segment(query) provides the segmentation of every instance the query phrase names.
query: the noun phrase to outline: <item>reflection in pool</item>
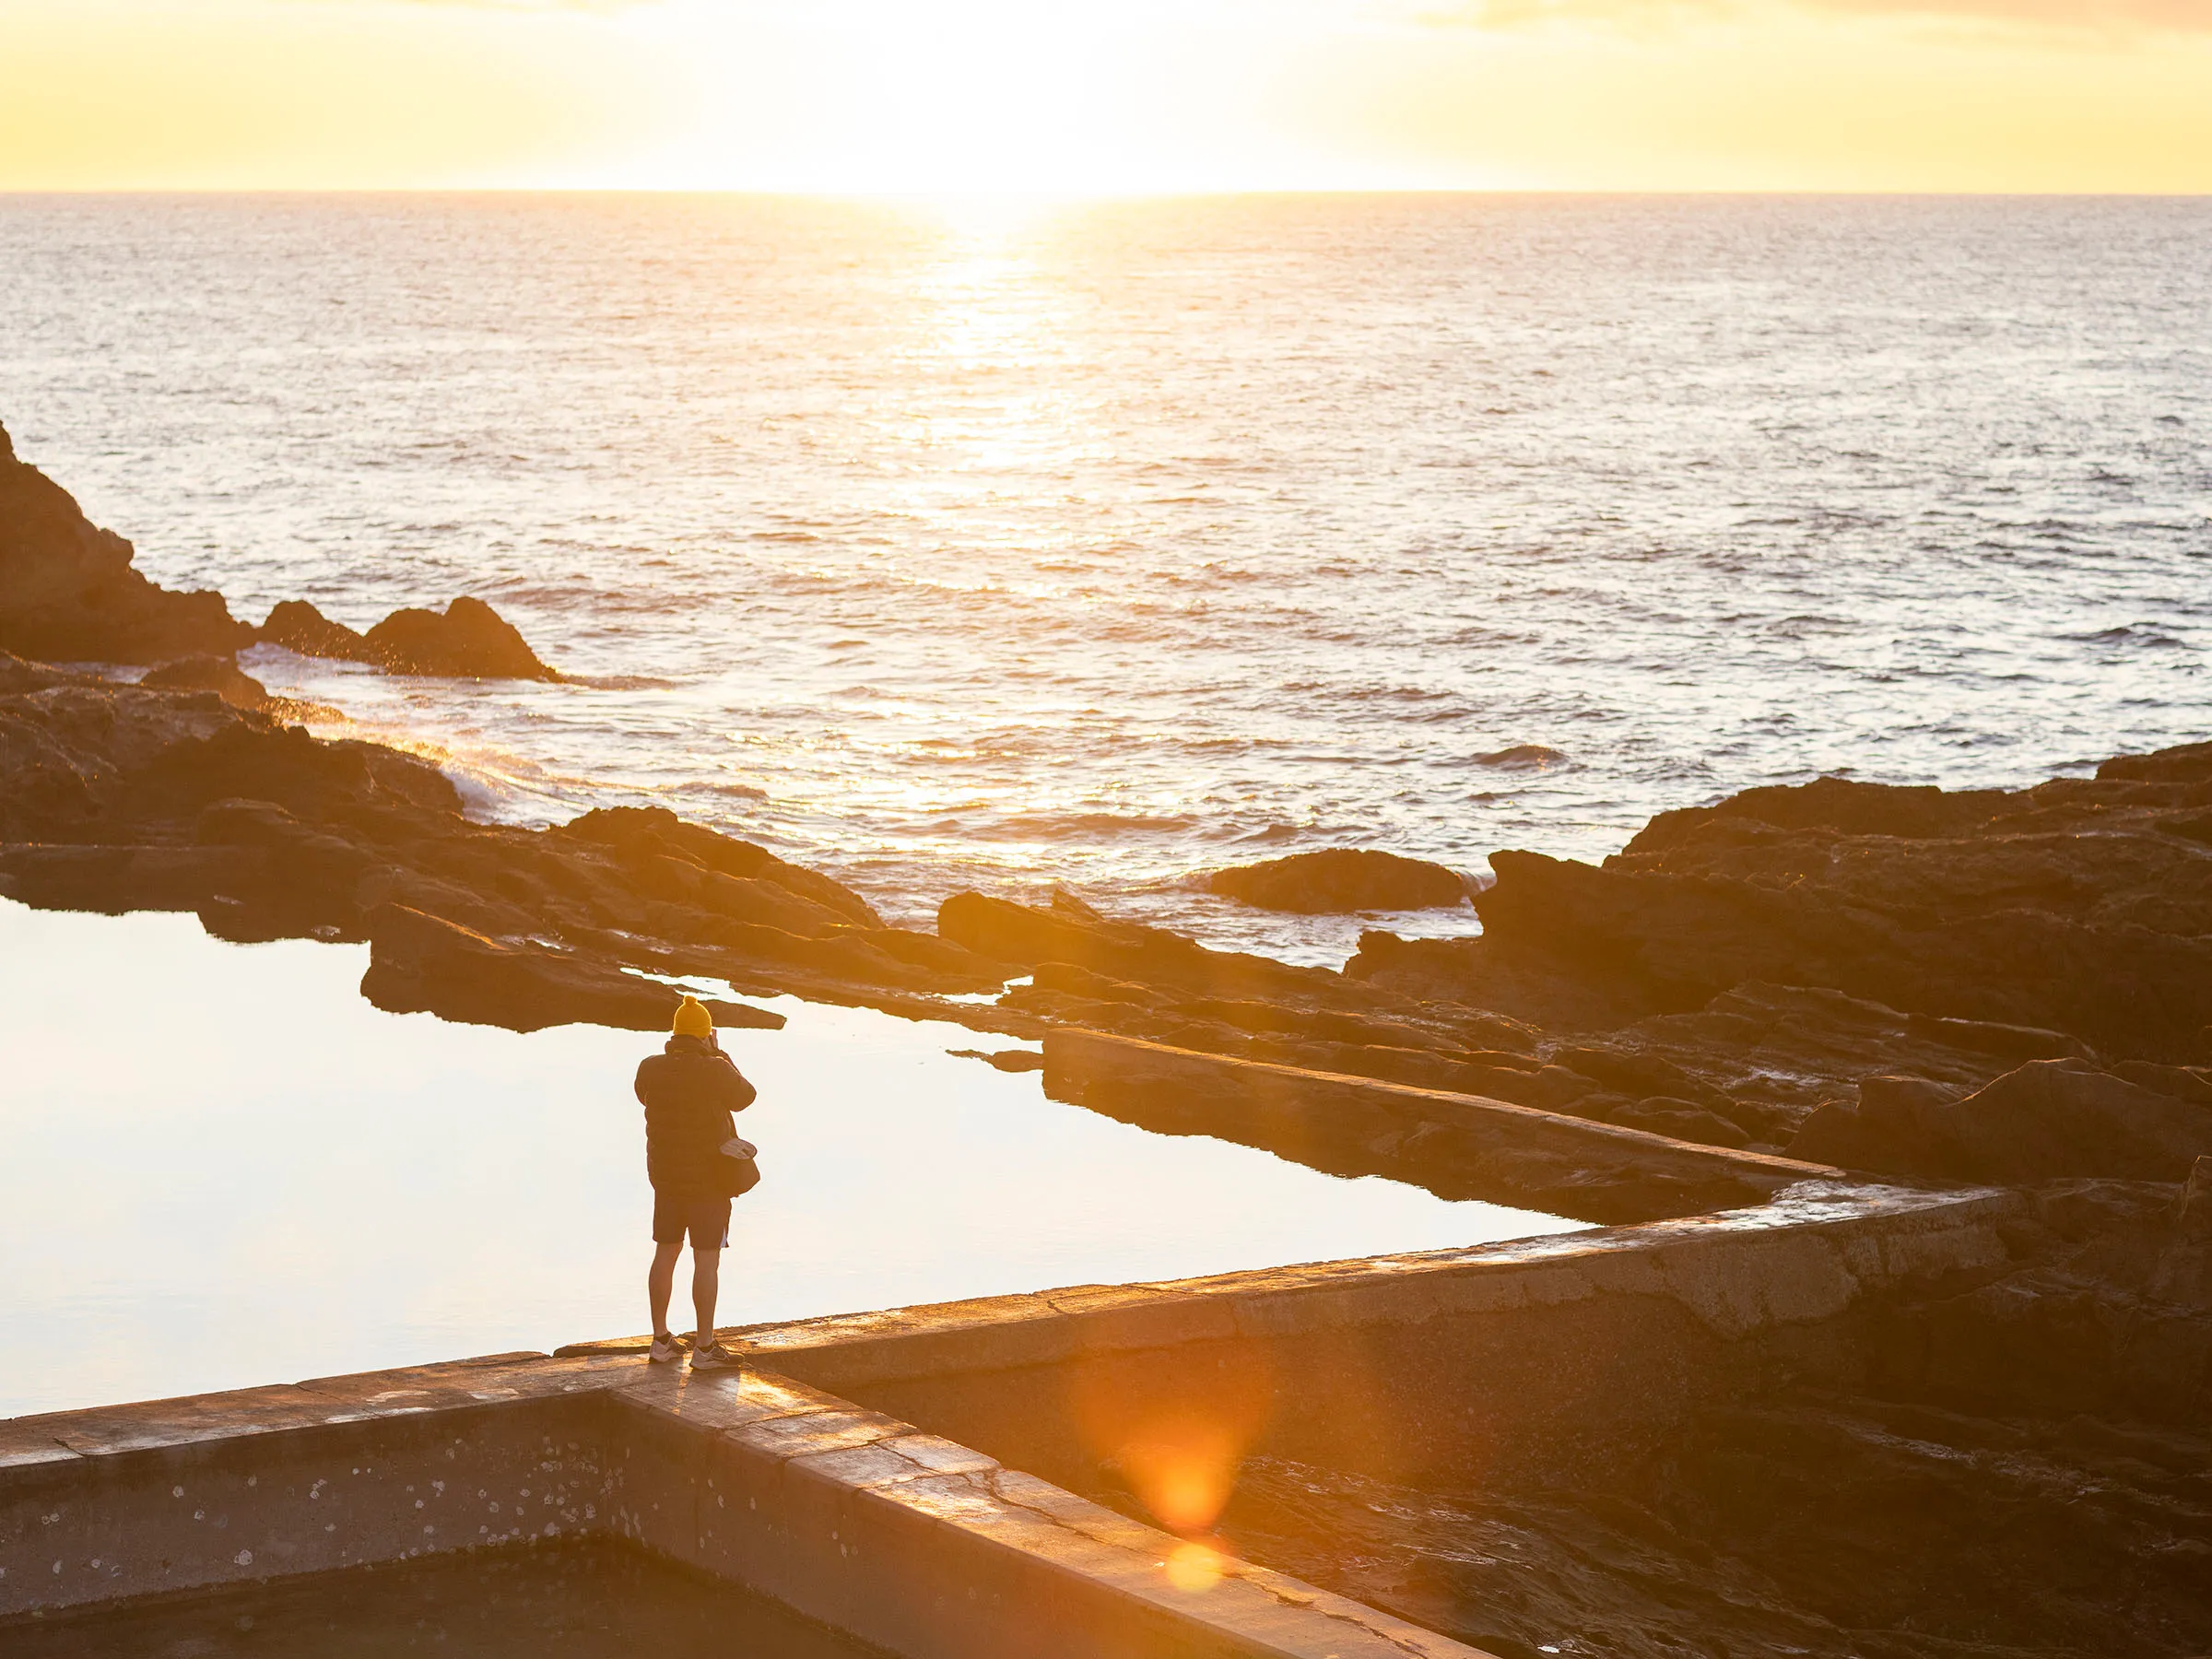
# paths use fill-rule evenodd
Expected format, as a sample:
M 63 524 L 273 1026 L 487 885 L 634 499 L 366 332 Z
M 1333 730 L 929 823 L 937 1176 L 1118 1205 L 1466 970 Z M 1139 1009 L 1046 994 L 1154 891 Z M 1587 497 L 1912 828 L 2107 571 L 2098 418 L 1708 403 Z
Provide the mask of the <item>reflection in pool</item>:
M 0 900 L 0 1417 L 633 1334 L 643 1328 L 650 1205 L 631 1073 L 657 1039 L 582 1026 L 516 1034 L 376 1011 L 357 994 L 367 947 L 297 941 L 240 947 L 207 939 L 192 915 L 41 913 Z M 733 1324 L 1091 1282 L 1115 1282 L 1456 1245 L 1571 1230 L 1582 1224 L 1485 1204 L 1452 1203 L 1382 1179 L 1341 1180 L 1219 1140 L 1157 1135 L 1045 1098 L 1036 1074 L 1007 1075 L 945 1052 L 978 1042 L 965 1029 L 781 999 L 784 1031 L 731 1030 L 724 1040 L 762 1094 L 740 1126 L 762 1149 L 763 1184 L 739 1203 L 723 1277 L 722 1320 Z

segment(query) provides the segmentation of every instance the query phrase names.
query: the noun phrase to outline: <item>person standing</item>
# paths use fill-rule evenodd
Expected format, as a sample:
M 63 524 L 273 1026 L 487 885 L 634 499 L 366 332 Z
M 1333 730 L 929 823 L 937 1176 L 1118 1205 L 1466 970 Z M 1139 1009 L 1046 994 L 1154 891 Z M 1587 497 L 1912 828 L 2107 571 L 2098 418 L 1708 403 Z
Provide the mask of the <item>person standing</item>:
M 677 1265 L 688 1233 L 693 1253 L 692 1299 L 697 1322 L 690 1365 L 697 1371 L 737 1369 L 742 1361 L 714 1337 L 720 1254 L 727 1246 L 732 1201 L 721 1174 L 724 1144 L 735 1138 L 734 1113 L 752 1104 L 758 1093 L 719 1045 L 710 1011 L 691 995 L 684 995 L 674 1017 L 672 1035 L 661 1053 L 649 1056 L 639 1065 L 634 1088 L 645 1114 L 648 1174 L 654 1194 L 653 1234 L 655 1248 L 648 1280 L 653 1335 L 648 1358 L 654 1362 L 675 1362 L 682 1358 L 683 1343 L 668 1330 L 667 1315 Z

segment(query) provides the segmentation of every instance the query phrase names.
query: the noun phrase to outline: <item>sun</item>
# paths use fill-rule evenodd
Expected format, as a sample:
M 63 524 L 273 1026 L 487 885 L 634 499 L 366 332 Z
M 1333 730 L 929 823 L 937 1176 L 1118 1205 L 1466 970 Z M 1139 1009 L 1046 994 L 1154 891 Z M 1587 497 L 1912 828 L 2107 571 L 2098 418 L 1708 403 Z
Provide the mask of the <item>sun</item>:
M 1185 189 L 1194 182 L 1190 120 L 1168 120 L 1168 87 L 1205 78 L 1193 55 L 1209 36 L 1162 23 L 1159 0 L 1100 7 L 1037 4 L 1035 0 L 939 0 L 924 6 L 885 0 L 831 0 L 790 25 L 766 24 L 752 7 L 709 8 L 696 0 L 680 0 L 639 24 L 683 41 L 703 81 L 719 86 L 719 141 L 733 168 L 768 148 L 779 187 L 845 195 L 957 200 L 961 221 L 1030 213 L 1030 203 Z M 704 184 L 716 139 L 704 137 L 678 167 Z

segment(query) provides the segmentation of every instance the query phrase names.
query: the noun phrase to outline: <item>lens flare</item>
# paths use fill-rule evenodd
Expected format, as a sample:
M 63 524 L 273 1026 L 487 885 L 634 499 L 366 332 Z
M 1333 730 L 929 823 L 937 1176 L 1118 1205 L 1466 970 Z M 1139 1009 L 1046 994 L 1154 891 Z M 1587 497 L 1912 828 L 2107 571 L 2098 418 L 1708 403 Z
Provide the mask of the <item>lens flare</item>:
M 1159 1427 L 1156 1437 L 1124 1443 L 1116 1461 L 1122 1474 L 1151 1513 L 1170 1531 L 1186 1536 L 1212 1530 L 1234 1491 L 1245 1445 L 1243 1437 L 1208 1421 L 1188 1421 Z
M 1203 1544 L 1186 1543 L 1178 1547 L 1164 1564 L 1169 1582 L 1174 1588 L 1186 1594 L 1200 1594 L 1211 1590 L 1223 1575 L 1222 1559 L 1216 1550 Z
M 1274 1413 L 1275 1371 L 1265 1349 L 1252 1346 L 1196 1362 L 1188 1372 L 1158 1363 L 1100 1359 L 1082 1364 L 1071 1374 L 1071 1413 L 1098 1461 L 1114 1469 L 1160 1525 L 1189 1542 L 1210 1542 L 1237 1488 L 1241 1466 Z

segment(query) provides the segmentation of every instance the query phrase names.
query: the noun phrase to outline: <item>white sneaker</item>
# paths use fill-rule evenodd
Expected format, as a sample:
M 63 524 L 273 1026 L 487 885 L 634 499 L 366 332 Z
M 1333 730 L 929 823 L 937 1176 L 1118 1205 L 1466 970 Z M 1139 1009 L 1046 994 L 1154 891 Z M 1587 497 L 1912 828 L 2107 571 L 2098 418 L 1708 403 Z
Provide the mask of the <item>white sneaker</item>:
M 649 1361 L 658 1363 L 675 1362 L 682 1359 L 687 1344 L 687 1339 L 671 1333 L 654 1336 L 648 1352 Z

